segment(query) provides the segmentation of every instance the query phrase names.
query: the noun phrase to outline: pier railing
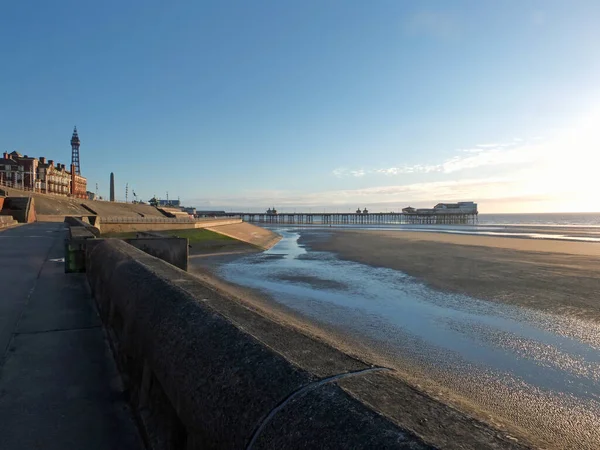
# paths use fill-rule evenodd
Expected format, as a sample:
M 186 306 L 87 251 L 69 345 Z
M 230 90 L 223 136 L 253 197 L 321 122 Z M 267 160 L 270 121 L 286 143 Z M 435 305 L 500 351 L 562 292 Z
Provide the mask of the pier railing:
M 189 218 L 145 217 L 126 217 L 116 216 L 112 217 L 108 216 L 101 216 L 101 223 L 128 223 L 132 224 L 139 223 L 192 223 L 213 222 L 219 219 L 223 219 L 223 217 L 211 218 Z M 238 216 L 228 216 L 227 218 L 237 219 L 241 218 Z
M 478 212 L 467 213 L 463 212 L 449 212 L 445 211 L 429 212 L 419 213 L 296 213 L 281 213 L 277 214 L 253 213 L 235 213 L 245 221 L 252 223 L 303 225 L 396 225 L 402 224 L 433 225 L 477 224 Z

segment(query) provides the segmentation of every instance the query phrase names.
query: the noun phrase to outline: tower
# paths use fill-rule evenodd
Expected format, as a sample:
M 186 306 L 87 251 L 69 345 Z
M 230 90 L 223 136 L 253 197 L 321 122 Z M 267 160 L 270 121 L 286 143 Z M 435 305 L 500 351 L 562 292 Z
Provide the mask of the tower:
M 75 126 L 71 140 L 72 154 L 72 159 L 71 164 L 74 168 L 77 175 L 81 175 L 80 164 L 80 158 L 79 154 L 80 142 L 76 126 Z
M 114 173 L 111 172 L 110 177 L 110 196 L 109 200 L 112 202 L 116 201 L 115 200 L 114 180 Z

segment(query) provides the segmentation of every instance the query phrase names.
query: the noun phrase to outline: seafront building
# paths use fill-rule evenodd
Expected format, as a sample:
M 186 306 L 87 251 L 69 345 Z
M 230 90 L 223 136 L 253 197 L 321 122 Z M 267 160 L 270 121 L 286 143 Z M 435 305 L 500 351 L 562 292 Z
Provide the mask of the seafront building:
M 402 209 L 402 213 L 411 215 L 444 214 L 465 214 L 469 215 L 478 213 L 477 204 L 471 201 L 466 202 L 448 203 L 439 203 L 432 208 L 421 208 L 417 209 L 410 206 Z
M 159 206 L 181 207 L 181 203 L 179 199 L 175 200 L 171 199 L 157 199 L 158 205 Z
M 88 198 L 87 189 L 87 179 L 80 174 L 79 151 L 80 142 L 76 127 L 71 138 L 72 156 L 71 166 L 67 168 L 66 164 L 57 163 L 44 157 L 37 158 L 22 154 L 16 151 L 10 153 L 4 152 L 0 161 L 0 185 L 46 194 L 62 195 L 84 199 Z

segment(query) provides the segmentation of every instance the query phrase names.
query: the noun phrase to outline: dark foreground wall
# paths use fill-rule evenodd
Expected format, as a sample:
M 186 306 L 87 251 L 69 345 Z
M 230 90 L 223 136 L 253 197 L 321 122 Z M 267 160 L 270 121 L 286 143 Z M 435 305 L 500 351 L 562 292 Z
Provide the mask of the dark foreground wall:
M 90 224 L 89 219 L 86 217 L 64 216 L 64 222 L 69 226 L 71 238 L 78 238 L 80 234 L 91 235 L 91 237 L 96 237 L 96 238 L 100 236 L 100 230 L 96 227 Z
M 189 243 L 187 238 L 155 237 L 137 237 L 139 238 L 124 239 L 127 243 L 151 255 L 168 262 L 181 269 L 187 271 L 188 267 Z
M 287 327 L 266 318 L 237 302 L 213 291 L 188 274 L 121 241 L 107 240 L 97 243 L 87 254 L 87 276 L 112 343 L 114 352 L 150 447 L 157 449 L 201 449 L 390 448 L 422 449 L 435 447 L 446 448 L 513 448 L 517 445 L 501 437 L 493 431 L 413 390 L 383 368 L 372 367 Z M 417 413 L 421 404 L 428 406 Z

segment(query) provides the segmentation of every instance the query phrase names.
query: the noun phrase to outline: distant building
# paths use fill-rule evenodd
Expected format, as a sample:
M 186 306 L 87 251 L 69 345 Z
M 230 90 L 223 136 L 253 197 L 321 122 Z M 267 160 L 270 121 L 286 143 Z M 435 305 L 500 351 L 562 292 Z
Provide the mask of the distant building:
M 183 210 L 187 213 L 191 215 L 196 215 L 196 208 L 194 207 L 184 207 Z
M 438 213 L 448 212 L 449 213 L 457 213 L 472 214 L 477 212 L 477 204 L 471 201 L 467 202 L 449 203 L 439 203 L 433 208 Z
M 0 160 L 0 185 L 9 186 L 18 186 L 23 183 L 24 169 L 23 167 L 20 167 L 16 160 L 15 160 L 6 152 L 4 152 L 3 156 Z
M 410 206 L 402 209 L 403 214 L 432 215 L 455 214 L 478 214 L 477 204 L 471 201 L 468 202 L 446 203 L 439 203 L 432 208 L 420 208 L 416 209 Z
M 0 185 L 41 193 L 63 195 L 83 199 L 87 198 L 87 179 L 76 173 L 73 163 L 68 171 L 64 164 L 57 163 L 44 157 L 36 158 L 20 154 L 17 150 L 10 153 L 4 152 L 0 162 Z M 77 152 L 79 147 L 77 142 Z
M 159 199 L 158 202 L 158 206 L 163 206 L 180 207 L 180 205 L 181 207 L 180 200 L 174 200 L 168 199 L 170 200 Z
M 77 198 L 86 199 L 88 198 L 87 193 L 87 179 L 77 174 L 75 166 L 71 164 L 71 196 Z
M 39 163 L 40 192 L 43 193 L 65 195 L 69 195 L 71 191 L 71 186 L 72 178 L 70 173 L 66 170 L 66 166 L 64 164 L 56 163 L 56 165 L 52 159 L 47 161 L 45 157 L 41 157 Z

